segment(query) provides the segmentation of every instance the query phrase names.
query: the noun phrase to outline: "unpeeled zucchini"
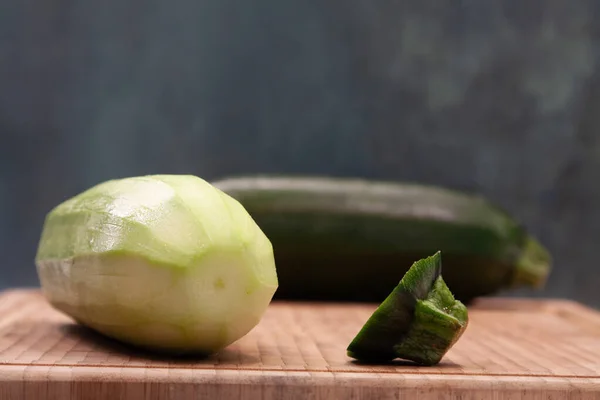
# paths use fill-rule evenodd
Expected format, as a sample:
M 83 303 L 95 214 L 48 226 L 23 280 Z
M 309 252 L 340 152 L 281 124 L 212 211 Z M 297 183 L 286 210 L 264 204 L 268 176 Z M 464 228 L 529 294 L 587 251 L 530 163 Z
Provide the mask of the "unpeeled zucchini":
M 444 254 L 444 277 L 457 299 L 466 303 L 479 296 L 489 295 L 504 289 L 519 287 L 543 287 L 551 268 L 551 255 L 519 222 L 483 197 L 444 188 L 411 183 L 370 181 L 357 179 L 309 176 L 238 176 L 211 182 L 242 204 L 273 244 L 280 286 L 275 298 L 347 301 L 380 301 L 387 296 L 397 283 L 398 274 L 405 273 L 416 259 L 424 258 L 438 251 Z

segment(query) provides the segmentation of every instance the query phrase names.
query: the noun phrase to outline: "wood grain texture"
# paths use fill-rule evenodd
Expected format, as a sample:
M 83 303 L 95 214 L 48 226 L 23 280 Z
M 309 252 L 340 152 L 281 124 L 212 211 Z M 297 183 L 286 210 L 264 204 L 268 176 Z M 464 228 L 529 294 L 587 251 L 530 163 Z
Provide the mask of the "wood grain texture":
M 600 399 L 600 313 L 573 302 L 552 300 L 482 299 L 470 308 L 470 325 L 463 337 L 437 367 L 419 367 L 400 361 L 387 365 L 361 365 L 346 357 L 344 349 L 375 308 L 374 304 L 343 304 L 273 303 L 259 325 L 249 334 L 219 354 L 208 359 L 178 359 L 161 357 L 133 349 L 98 335 L 74 323 L 67 317 L 53 310 L 37 290 L 15 290 L 0 294 L 0 399 L 83 399 L 88 398 L 133 399 L 412 399 L 483 399 Z

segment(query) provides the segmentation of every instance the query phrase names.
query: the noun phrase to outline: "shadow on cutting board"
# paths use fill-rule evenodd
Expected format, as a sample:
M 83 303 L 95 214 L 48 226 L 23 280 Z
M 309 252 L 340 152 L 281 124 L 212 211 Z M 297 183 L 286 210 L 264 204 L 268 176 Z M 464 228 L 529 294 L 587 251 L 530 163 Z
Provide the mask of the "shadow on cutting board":
M 349 364 L 362 367 L 380 367 L 387 366 L 399 368 L 404 367 L 409 367 L 412 369 L 416 368 L 431 369 L 431 366 L 426 366 L 417 364 L 411 361 L 397 359 L 384 362 L 375 362 L 352 360 Z M 453 369 L 460 368 L 460 365 L 450 361 L 443 359 L 440 363 L 435 365 L 435 369 Z
M 129 363 L 140 362 L 146 364 L 151 361 L 156 366 L 175 365 L 184 366 L 190 368 L 198 367 L 235 365 L 239 367 L 260 365 L 262 361 L 256 355 L 242 354 L 234 347 L 227 348 L 216 354 L 208 356 L 199 354 L 193 355 L 170 355 L 162 354 L 129 345 L 105 336 L 89 328 L 73 323 L 67 323 L 60 326 L 60 331 L 66 337 L 70 338 L 76 342 L 75 348 L 69 352 L 81 354 L 85 352 L 85 358 L 79 362 L 87 364 L 106 364 L 108 356 L 118 364 L 121 361 Z M 422 366 L 410 361 L 397 359 L 392 361 L 371 363 L 362 361 L 350 360 L 346 366 L 375 368 L 379 367 L 383 368 L 390 367 L 403 369 L 426 368 L 431 367 Z M 438 369 L 456 369 L 459 365 L 447 360 L 443 360 L 434 367 Z
M 174 364 L 205 364 L 212 365 L 218 363 L 231 363 L 240 364 L 241 362 L 250 363 L 255 363 L 259 362 L 259 358 L 245 355 L 241 360 L 239 352 L 227 348 L 216 354 L 211 355 L 201 354 L 186 354 L 178 355 L 164 354 L 154 351 L 124 343 L 101 334 L 91 329 L 76 323 L 65 323 L 60 327 L 60 331 L 66 336 L 75 339 L 77 342 L 76 348 L 83 352 L 98 353 L 105 355 L 108 354 L 122 358 L 137 359 L 156 362 Z

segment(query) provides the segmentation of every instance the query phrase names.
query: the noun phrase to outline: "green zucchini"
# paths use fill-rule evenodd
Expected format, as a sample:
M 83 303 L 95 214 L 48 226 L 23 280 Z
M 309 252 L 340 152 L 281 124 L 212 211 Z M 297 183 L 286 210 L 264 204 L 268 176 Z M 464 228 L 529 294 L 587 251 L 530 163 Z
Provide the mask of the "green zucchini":
M 42 292 L 50 304 L 76 321 L 109 337 L 131 345 L 162 353 L 206 355 L 216 353 L 242 337 L 257 325 L 267 308 L 278 285 L 272 244 L 240 204 L 198 176 L 166 174 L 119 178 L 100 183 L 55 206 L 45 217 L 35 261 Z
M 407 271 L 414 261 L 440 251 L 444 254 L 445 279 L 458 300 L 467 303 L 476 297 L 494 294 L 502 290 L 520 287 L 543 287 L 551 268 L 551 255 L 518 221 L 483 197 L 446 188 L 412 183 L 371 181 L 358 179 L 310 176 L 236 176 L 212 182 L 217 187 L 240 202 L 273 244 L 280 286 L 275 298 L 331 301 L 382 301 L 396 285 L 398 275 Z
M 441 252 L 437 252 L 433 256 L 416 261 L 389 295 L 374 312 L 349 345 L 347 349 L 347 355 L 360 361 L 377 362 L 385 362 L 398 358 L 409 360 L 422 365 L 436 365 L 461 337 L 468 325 L 468 310 L 460 301 L 456 301 L 442 276 Z

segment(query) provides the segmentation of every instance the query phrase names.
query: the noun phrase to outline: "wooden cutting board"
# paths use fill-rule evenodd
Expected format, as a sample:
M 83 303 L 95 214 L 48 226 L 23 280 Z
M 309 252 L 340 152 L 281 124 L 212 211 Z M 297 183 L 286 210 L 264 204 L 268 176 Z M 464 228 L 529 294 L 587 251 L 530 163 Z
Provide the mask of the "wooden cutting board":
M 499 299 L 484 299 L 470 309 L 470 324 L 464 335 L 437 367 L 419 367 L 399 361 L 389 365 L 360 365 L 345 356 L 345 348 L 375 308 L 374 304 L 321 304 L 273 302 L 259 325 L 253 331 L 218 355 L 209 359 L 166 359 L 135 351 L 74 324 L 69 318 L 53 310 L 37 290 L 14 290 L 0 294 L 0 399 L 149 399 L 445 399 L 563 399 L 600 399 L 600 313 L 573 302 Z

